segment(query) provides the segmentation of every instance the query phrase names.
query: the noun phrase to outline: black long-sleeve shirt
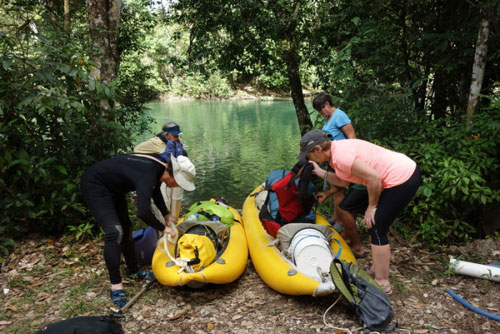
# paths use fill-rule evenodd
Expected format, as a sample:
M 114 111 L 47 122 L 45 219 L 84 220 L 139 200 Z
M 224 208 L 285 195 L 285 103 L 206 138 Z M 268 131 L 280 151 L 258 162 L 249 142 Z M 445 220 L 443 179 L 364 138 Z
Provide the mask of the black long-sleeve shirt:
M 123 155 L 117 155 L 105 160 L 100 161 L 93 165 L 85 172 L 89 174 L 88 181 L 101 186 L 108 190 L 113 195 L 124 195 L 129 192 L 135 190 L 137 195 L 137 203 L 138 217 L 150 226 L 161 231 L 164 229 L 164 224 L 157 219 L 150 209 L 151 198 L 160 211 L 164 216 L 169 213 L 160 190 L 161 183 L 160 178 L 165 170 L 164 166 L 153 160 L 147 158 L 125 154 Z M 158 158 L 158 155 L 151 155 Z

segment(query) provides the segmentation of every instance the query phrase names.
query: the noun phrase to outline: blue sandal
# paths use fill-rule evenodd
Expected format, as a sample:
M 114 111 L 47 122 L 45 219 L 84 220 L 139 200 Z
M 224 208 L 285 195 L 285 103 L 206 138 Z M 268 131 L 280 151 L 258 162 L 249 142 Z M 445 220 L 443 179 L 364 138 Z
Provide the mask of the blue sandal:
M 118 289 L 116 290 L 110 290 L 110 296 L 113 303 L 120 308 L 122 308 L 130 301 L 126 298 L 126 294 L 124 290 L 122 289 Z
M 148 281 L 153 281 L 155 278 L 153 272 L 141 269 L 135 273 L 130 274 L 130 272 L 127 276 L 127 278 L 132 279 L 138 279 Z
M 344 226 L 336 223 L 336 221 L 331 220 L 333 219 L 329 219 L 327 220 L 330 224 L 338 233 L 342 233 L 343 229 L 344 231 Z

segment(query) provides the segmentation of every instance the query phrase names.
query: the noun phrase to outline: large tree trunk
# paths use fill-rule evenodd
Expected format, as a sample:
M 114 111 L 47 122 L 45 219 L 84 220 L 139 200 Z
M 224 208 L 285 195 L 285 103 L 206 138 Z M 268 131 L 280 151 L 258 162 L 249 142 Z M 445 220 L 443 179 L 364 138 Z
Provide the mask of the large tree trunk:
M 291 17 L 286 9 L 280 6 L 278 2 L 268 2 L 268 4 L 272 10 L 276 18 L 278 25 L 278 34 L 281 38 L 283 43 L 282 55 L 286 65 L 293 104 L 295 108 L 301 134 L 303 135 L 312 128 L 312 124 L 307 107 L 306 107 L 303 94 L 299 68 L 300 68 L 300 62 L 295 40 L 294 34 L 297 24 L 299 10 L 301 5 L 300 0 L 295 4 L 295 8 Z
M 490 7 L 482 11 L 482 12 L 479 30 L 476 45 L 474 61 L 472 72 L 470 91 L 466 112 L 467 122 L 471 123 L 474 112 L 478 106 L 479 102 L 479 95 L 481 91 L 484 76 L 484 72 L 487 60 L 487 52 L 488 46 L 487 44 L 490 30 L 489 28 L 490 20 L 494 12 L 495 7 Z
M 93 74 L 96 79 L 101 81 L 106 84 L 115 79 L 118 71 L 119 61 L 118 49 L 117 48 L 120 16 L 122 0 L 88 0 L 89 33 L 92 58 L 101 65 L 93 70 Z
M 310 118 L 308 110 L 305 104 L 302 88 L 302 85 L 299 70 L 299 60 L 294 39 L 291 40 L 287 40 L 287 49 L 284 53 L 284 58 L 287 68 L 289 83 L 291 91 L 291 94 L 295 109 L 301 134 L 303 135 L 312 128 L 312 122 Z
M 70 30 L 70 0 L 64 0 L 64 27 L 65 31 L 69 36 Z

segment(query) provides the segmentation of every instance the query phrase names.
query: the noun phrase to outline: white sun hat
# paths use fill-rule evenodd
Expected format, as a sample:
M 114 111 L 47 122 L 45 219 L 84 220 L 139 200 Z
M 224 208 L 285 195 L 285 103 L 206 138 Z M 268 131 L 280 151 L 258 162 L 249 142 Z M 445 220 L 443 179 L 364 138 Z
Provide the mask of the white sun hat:
M 173 176 L 177 184 L 182 188 L 187 191 L 191 191 L 195 190 L 195 186 L 193 180 L 196 174 L 195 167 L 193 163 L 186 157 L 181 155 L 176 158 L 171 155 L 171 160 L 173 171 Z

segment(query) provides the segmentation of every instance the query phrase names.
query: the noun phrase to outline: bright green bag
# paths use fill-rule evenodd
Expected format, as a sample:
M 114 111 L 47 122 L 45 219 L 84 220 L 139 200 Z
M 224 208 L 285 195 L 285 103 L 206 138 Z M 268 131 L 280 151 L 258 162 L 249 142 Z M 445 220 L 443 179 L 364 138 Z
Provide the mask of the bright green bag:
M 204 221 L 217 220 L 226 225 L 227 226 L 232 226 L 234 223 L 234 216 L 232 212 L 227 208 L 213 201 L 199 201 L 190 206 L 186 215 L 187 220 L 191 220 L 193 216 L 197 216 L 195 220 L 200 221 Z

